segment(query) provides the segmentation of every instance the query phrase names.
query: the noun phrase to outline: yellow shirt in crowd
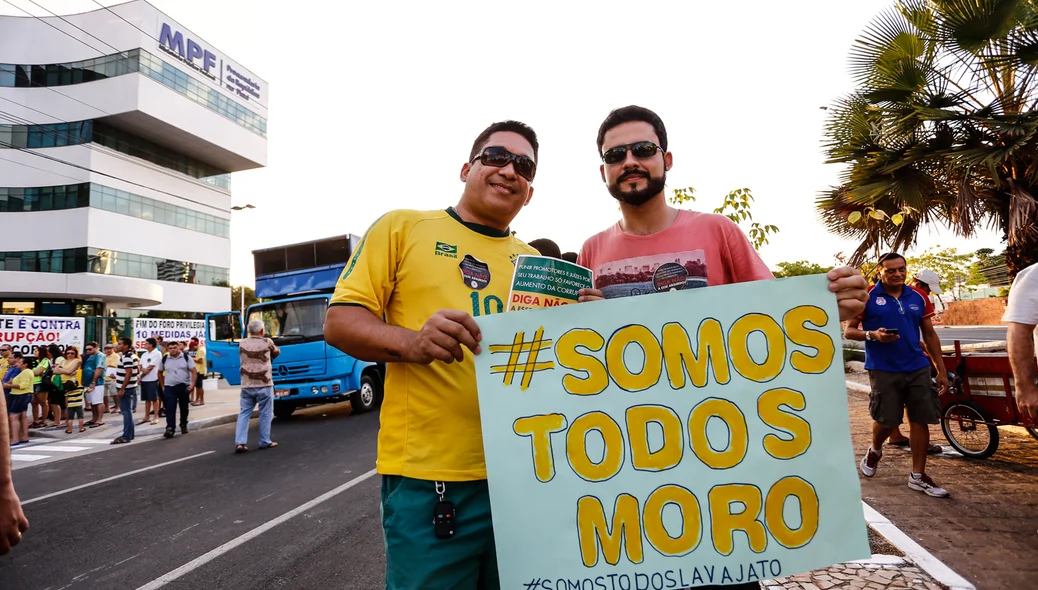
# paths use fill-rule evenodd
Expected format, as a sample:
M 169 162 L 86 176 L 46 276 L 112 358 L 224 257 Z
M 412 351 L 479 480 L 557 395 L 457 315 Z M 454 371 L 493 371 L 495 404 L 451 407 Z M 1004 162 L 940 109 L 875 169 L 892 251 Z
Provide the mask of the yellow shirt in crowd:
M 507 232 L 463 222 L 452 209 L 436 211 L 393 210 L 374 223 L 356 250 L 338 282 L 330 305 L 361 305 L 389 324 L 418 331 L 432 314 L 446 308 L 461 310 L 476 316 L 504 312 L 517 256 L 539 253 Z M 473 354 L 466 349 L 464 361 L 449 364 L 435 360 L 430 364 L 388 363 L 378 442 L 378 473 L 434 481 L 465 481 L 486 479 Z
M 33 382 L 34 378 L 33 371 L 29 369 L 23 369 L 12 381 L 12 387 L 10 391 L 11 395 L 18 395 L 31 394 L 33 391 Z

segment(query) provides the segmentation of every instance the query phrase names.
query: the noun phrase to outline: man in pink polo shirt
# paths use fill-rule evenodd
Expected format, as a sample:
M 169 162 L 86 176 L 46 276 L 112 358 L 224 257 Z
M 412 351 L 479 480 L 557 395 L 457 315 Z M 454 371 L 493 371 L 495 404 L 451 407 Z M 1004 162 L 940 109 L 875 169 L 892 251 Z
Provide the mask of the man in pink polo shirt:
M 667 151 L 667 133 L 662 120 L 651 110 L 634 105 L 613 110 L 601 125 L 597 141 L 602 162 L 600 172 L 610 194 L 619 202 L 622 218 L 614 225 L 588 239 L 579 252 L 578 263 L 595 271 L 595 289 L 582 291 L 581 301 L 637 295 L 662 291 L 773 279 L 773 275 L 736 224 L 723 215 L 676 209 L 666 202 L 665 176 L 673 164 L 673 155 Z M 829 289 L 837 294 L 841 320 L 852 319 L 861 313 L 868 298 L 867 285 L 857 268 L 841 267 L 829 272 Z

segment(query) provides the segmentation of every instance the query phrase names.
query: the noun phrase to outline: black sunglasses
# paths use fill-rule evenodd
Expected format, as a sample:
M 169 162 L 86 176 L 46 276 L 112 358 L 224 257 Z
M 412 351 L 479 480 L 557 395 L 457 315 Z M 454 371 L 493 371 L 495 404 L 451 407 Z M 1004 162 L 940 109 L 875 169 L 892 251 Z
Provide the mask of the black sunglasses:
M 659 151 L 663 151 L 661 147 L 654 143 L 649 141 L 642 141 L 631 144 L 611 148 L 605 152 L 602 156 L 603 161 L 607 164 L 616 164 L 625 160 L 629 148 L 637 159 L 644 159 L 652 157 Z
M 536 172 L 536 164 L 530 157 L 515 154 L 500 146 L 488 146 L 482 150 L 480 154 L 474 158 L 470 163 L 474 163 L 478 158 L 483 165 L 501 168 L 507 166 L 510 162 L 514 164 L 514 168 L 517 173 L 528 181 L 532 182 Z

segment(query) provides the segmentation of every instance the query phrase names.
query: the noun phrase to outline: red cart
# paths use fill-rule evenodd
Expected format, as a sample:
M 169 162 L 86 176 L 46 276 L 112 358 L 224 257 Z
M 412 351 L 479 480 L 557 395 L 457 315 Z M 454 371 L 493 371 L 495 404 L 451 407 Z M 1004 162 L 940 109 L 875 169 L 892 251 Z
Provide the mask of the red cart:
M 1028 417 L 1019 413 L 1014 397 L 1014 380 L 1007 352 L 962 352 L 960 342 L 956 340 L 953 354 L 943 356 L 946 369 L 955 375 L 948 393 L 940 396 L 942 411 L 942 429 L 950 444 L 965 457 L 980 459 L 988 458 L 997 451 L 999 441 L 998 426 L 1022 426 L 1038 441 L 1038 425 Z

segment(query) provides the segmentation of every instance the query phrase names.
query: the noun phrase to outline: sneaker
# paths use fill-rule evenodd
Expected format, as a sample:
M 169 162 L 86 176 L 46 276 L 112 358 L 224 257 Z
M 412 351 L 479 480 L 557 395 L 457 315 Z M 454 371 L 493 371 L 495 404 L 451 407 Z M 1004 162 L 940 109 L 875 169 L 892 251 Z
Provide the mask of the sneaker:
M 188 430 L 187 425 L 182 425 L 180 428 L 182 434 L 187 434 L 188 432 Z
M 163 437 L 168 439 L 173 437 L 175 434 L 175 432 L 173 428 L 166 427 Z
M 860 468 L 863 474 L 867 477 L 871 477 L 875 475 L 878 464 L 881 458 L 881 455 L 875 452 L 870 446 L 860 463 Z
M 908 481 L 908 487 L 913 490 L 925 492 L 929 496 L 942 498 L 949 496 L 949 492 L 943 488 L 939 487 L 928 475 L 923 474 L 918 478 L 910 474 Z

